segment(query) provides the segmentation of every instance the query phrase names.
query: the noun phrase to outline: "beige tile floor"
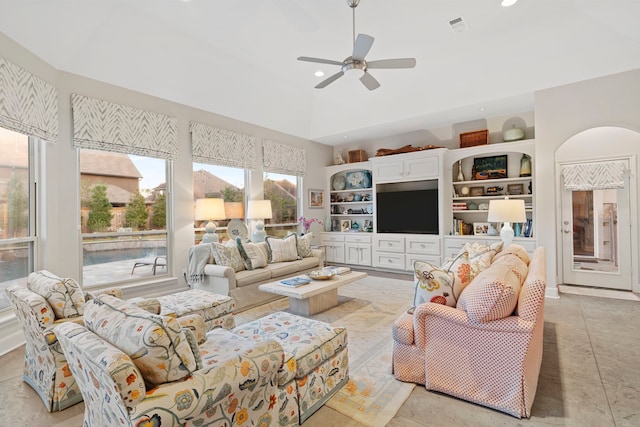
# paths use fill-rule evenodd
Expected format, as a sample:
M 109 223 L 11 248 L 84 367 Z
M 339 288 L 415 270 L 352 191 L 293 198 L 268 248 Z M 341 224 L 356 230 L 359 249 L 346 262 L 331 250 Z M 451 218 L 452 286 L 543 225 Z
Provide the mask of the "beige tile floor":
M 560 299 L 546 299 L 545 312 L 544 351 L 538 389 L 530 419 L 520 420 L 504 414 L 444 395 L 427 391 L 418 385 L 388 426 L 395 427 L 430 426 L 578 426 L 640 426 L 640 301 L 615 298 L 625 294 L 607 293 L 606 297 L 579 294 L 583 290 L 565 287 Z M 0 419 L 2 425 L 13 426 L 39 425 L 44 426 L 82 426 L 83 403 L 61 412 L 49 414 L 35 393 L 21 379 L 23 347 L 0 357 Z M 329 426 L 354 427 L 360 424 L 324 406 L 305 423 L 304 427 L 324 427 Z

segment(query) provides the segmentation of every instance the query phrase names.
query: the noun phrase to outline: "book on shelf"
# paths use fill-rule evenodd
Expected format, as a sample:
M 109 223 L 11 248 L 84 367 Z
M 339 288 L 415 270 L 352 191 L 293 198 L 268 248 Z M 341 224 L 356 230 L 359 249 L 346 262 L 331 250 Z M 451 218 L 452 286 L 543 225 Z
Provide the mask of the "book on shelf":
M 348 267 L 328 266 L 327 266 L 323 268 L 323 270 L 331 272 L 335 272 L 336 275 L 340 275 L 349 273 L 352 270 Z
M 301 277 L 295 277 L 288 279 L 282 280 L 279 282 L 283 285 L 291 287 L 296 287 L 304 285 L 310 283 L 311 281 L 310 279 Z

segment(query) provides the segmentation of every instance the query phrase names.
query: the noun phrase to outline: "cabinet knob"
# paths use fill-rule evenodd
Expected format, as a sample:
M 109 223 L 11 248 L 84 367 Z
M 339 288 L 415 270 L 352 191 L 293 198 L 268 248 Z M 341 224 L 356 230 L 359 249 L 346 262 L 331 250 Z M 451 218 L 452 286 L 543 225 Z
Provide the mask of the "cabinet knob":
M 424 249 L 426 246 L 423 244 L 419 245 L 422 246 L 420 247 Z
M 389 242 L 387 242 L 387 244 L 389 247 L 393 245 Z

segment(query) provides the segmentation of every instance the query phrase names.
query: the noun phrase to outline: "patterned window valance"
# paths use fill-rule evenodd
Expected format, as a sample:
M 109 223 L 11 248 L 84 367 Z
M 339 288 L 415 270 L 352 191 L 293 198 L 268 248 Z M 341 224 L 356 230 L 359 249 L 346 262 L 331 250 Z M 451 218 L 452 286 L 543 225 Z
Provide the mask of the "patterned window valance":
M 256 169 L 256 157 L 255 138 L 250 136 L 228 130 L 218 128 L 196 122 L 190 122 L 190 128 L 192 139 L 192 153 L 193 161 L 224 166 L 236 167 L 250 169 Z
M 562 173 L 564 177 L 564 188 L 571 191 L 585 191 L 624 188 L 624 176 L 627 169 L 627 165 L 626 161 L 606 161 L 604 162 L 585 163 L 562 166 Z
M 177 119 L 172 117 L 132 107 L 117 104 L 76 94 L 71 94 L 72 99 L 74 134 L 74 145 L 78 147 L 145 156 L 169 160 L 176 160 L 178 151 L 177 130 Z
M 263 139 L 263 161 L 264 171 L 269 172 L 287 174 L 299 176 L 304 176 L 306 169 L 306 150 L 301 148 L 296 147 L 275 142 L 267 139 Z
M 50 142 L 56 142 L 58 135 L 58 125 L 57 92 L 54 86 L 37 77 L 20 67 L 0 57 L 0 126 L 27 135 L 35 136 Z

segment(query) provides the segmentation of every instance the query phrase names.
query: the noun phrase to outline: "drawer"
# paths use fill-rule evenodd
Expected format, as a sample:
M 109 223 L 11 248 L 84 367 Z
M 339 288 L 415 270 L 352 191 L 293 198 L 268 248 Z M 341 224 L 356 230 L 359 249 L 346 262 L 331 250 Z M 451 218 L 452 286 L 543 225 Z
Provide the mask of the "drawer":
M 440 255 L 440 240 L 436 237 L 408 237 L 406 240 L 406 253 L 424 254 L 435 255 Z
M 365 235 L 361 235 L 361 233 L 356 233 L 356 234 L 344 236 L 344 241 L 348 243 L 365 243 L 370 244 L 372 240 L 370 234 L 369 236 Z
M 374 245 L 375 249 L 388 252 L 405 252 L 405 241 L 404 237 L 394 236 L 390 236 L 378 235 L 374 240 Z
M 331 242 L 344 242 L 345 238 L 345 236 L 341 234 L 335 233 L 337 234 L 329 233 L 325 233 L 321 234 L 321 243 L 323 244 Z
M 427 255 L 411 254 L 407 254 L 405 259 L 406 269 L 409 270 L 413 270 L 414 263 L 417 261 L 421 261 L 426 262 L 435 266 L 439 266 L 442 264 L 441 257 L 436 255 Z
M 374 258 L 373 263 L 374 267 L 377 267 L 393 269 L 404 270 L 405 268 L 405 255 L 402 253 L 376 252 L 374 254 Z

